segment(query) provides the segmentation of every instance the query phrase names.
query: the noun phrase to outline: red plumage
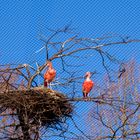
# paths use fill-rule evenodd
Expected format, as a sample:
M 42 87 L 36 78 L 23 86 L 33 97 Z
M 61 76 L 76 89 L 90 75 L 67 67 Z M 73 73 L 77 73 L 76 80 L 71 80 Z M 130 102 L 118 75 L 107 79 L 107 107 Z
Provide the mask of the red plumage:
M 90 72 L 87 72 L 85 76 L 86 78 L 82 85 L 82 90 L 84 98 L 85 97 L 87 97 L 89 93 L 92 89 L 94 86 L 94 82 L 90 79 L 91 75 Z
M 52 67 L 52 63 L 49 61 L 47 62 L 48 70 L 45 72 L 44 77 L 44 87 L 47 87 L 49 83 L 51 83 L 54 79 L 56 75 L 56 70 Z

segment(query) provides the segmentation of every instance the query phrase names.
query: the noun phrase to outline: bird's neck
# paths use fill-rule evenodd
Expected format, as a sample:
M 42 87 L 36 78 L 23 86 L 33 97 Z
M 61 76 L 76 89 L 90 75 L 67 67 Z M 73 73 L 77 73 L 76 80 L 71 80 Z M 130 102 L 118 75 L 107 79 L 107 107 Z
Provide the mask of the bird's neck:
M 51 67 L 50 65 L 48 69 L 50 70 L 53 69 L 52 65 Z
M 91 81 L 90 77 L 88 77 L 87 76 L 86 81 Z

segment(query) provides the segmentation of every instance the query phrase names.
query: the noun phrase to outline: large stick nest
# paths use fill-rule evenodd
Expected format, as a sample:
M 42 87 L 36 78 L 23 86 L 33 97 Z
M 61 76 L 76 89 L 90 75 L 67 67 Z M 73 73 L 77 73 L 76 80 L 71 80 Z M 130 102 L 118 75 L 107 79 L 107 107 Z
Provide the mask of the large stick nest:
M 3 92 L 0 93 L 0 104 L 1 110 L 7 109 L 11 109 L 15 111 L 16 111 L 17 115 L 25 115 L 24 118 L 27 118 L 27 122 L 24 123 L 26 123 L 34 125 L 48 126 L 59 123 L 62 123 L 66 118 L 71 117 L 72 112 L 73 108 L 72 106 L 67 100 L 66 96 L 65 96 L 62 94 L 55 91 L 49 89 L 41 88 L 37 87 L 29 90 L 19 90 Z M 20 114 L 17 113 L 21 112 L 20 113 Z

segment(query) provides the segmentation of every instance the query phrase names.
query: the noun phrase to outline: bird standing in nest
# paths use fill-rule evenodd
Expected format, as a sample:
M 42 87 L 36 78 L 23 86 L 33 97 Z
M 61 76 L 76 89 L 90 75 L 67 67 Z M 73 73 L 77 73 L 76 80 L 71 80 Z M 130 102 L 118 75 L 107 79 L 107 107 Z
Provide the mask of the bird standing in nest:
M 90 79 L 91 75 L 91 73 L 90 72 L 86 72 L 85 77 L 86 78 L 82 85 L 82 87 L 83 97 L 87 99 L 87 97 L 89 93 L 92 89 L 94 85 L 94 82 Z
M 51 62 L 49 61 L 48 60 L 47 65 L 48 68 L 44 75 L 44 87 L 48 87 L 49 84 L 53 81 L 56 76 L 56 71 L 53 67 Z

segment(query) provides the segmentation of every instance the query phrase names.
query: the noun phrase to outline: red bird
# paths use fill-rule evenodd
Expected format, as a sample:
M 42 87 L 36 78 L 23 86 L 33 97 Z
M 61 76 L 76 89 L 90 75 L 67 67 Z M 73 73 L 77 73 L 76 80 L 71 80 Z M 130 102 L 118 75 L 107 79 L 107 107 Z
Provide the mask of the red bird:
M 92 89 L 94 85 L 94 82 L 90 79 L 91 75 L 91 73 L 90 72 L 86 72 L 85 77 L 86 78 L 82 85 L 82 90 L 84 98 L 88 98 L 87 97 L 89 93 Z
M 49 60 L 47 63 L 48 70 L 45 72 L 44 77 L 44 87 L 47 87 L 48 85 L 49 84 L 53 81 L 56 75 L 56 71 L 53 67 L 51 62 Z

